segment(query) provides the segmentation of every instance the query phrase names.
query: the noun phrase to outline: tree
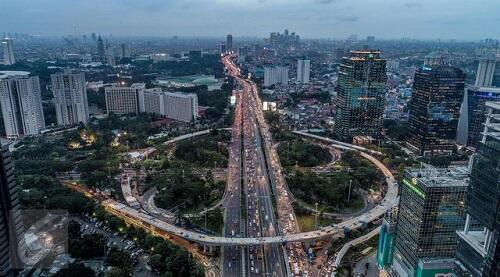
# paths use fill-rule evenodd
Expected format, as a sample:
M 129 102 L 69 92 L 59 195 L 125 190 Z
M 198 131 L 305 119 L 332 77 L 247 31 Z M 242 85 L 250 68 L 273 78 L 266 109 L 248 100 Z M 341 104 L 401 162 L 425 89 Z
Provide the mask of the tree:
M 80 263 L 70 263 L 67 268 L 60 269 L 57 273 L 52 276 L 56 277 L 94 277 L 95 275 L 94 271 L 90 268 Z
M 70 241 L 76 239 L 80 238 L 81 232 L 81 224 L 73 220 L 71 220 L 68 224 L 68 236 Z

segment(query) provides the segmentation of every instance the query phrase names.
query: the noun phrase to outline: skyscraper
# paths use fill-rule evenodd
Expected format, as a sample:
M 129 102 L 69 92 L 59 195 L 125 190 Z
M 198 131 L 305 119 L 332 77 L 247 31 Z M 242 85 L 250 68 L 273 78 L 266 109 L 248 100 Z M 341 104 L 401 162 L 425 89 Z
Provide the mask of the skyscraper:
M 97 41 L 97 54 L 101 59 L 105 57 L 106 53 L 103 40 L 102 39 L 100 35 L 99 34 Z
M 337 86 L 337 101 L 335 123 L 335 135 L 342 140 L 352 140 L 353 136 L 364 135 L 377 137 L 381 134 L 382 122 L 385 100 L 385 91 L 387 78 L 386 73 L 386 61 L 380 57 L 380 51 L 369 51 L 350 51 L 350 55 L 344 58 L 339 70 Z
M 425 276 L 432 276 L 425 273 L 431 265 L 435 267 L 440 267 L 442 271 L 438 273 L 446 274 L 451 272 L 453 268 L 453 258 L 456 250 L 457 238 L 456 231 L 463 228 L 465 220 L 465 207 L 464 202 L 469 181 L 467 167 L 454 167 L 452 168 L 423 168 L 412 168 L 405 171 L 404 177 L 400 188 L 401 192 L 399 210 L 397 218 L 392 266 L 392 270 L 402 277 Z
M 415 74 L 412 95 L 409 105 L 409 131 L 410 135 L 407 141 L 408 145 L 416 152 L 421 155 L 451 154 L 455 149 L 457 130 L 460 113 L 460 109 L 464 94 L 465 79 L 465 75 L 463 71 L 456 67 L 446 66 L 438 66 L 430 67 L 424 66 L 416 70 Z
M 107 114 L 112 112 L 118 115 L 137 114 L 139 113 L 139 107 L 143 104 L 139 103 L 140 99 L 139 95 L 144 91 L 145 87 L 145 83 L 135 83 L 128 87 L 126 86 L 117 86 L 105 87 L 105 94 Z
M 310 75 L 310 60 L 300 59 L 297 62 L 297 82 L 304 84 L 308 84 L 309 83 Z
M 44 115 L 42 105 L 40 84 L 38 76 L 29 76 L 29 72 L 19 71 L 0 71 L 0 101 L 7 138 L 18 138 L 27 135 L 34 135 L 39 134 L 41 130 L 45 127 Z
M 496 59 L 493 57 L 489 58 L 481 58 L 479 62 L 477 71 L 476 75 L 475 86 L 480 87 L 488 87 L 492 85 L 495 72 L 496 64 Z
M 287 85 L 289 80 L 289 70 L 288 66 L 268 66 L 264 67 L 264 87 L 269 87 L 276 84 L 280 84 Z
M 13 40 L 9 38 L 5 38 L 1 43 L 3 47 L 3 63 L 6 65 L 11 65 L 15 63 L 16 61 L 14 56 L 13 45 Z
M 0 153 L 0 276 L 13 276 L 13 270 L 20 268 L 20 261 L 18 253 L 23 252 L 17 250 L 25 248 L 24 238 L 22 240 L 22 231 L 23 231 L 19 209 L 19 203 L 17 197 L 17 191 L 12 164 L 9 151 L 7 146 L 1 146 Z
M 227 35 L 226 43 L 227 51 L 232 51 L 233 49 L 233 36 L 230 34 Z
M 458 231 L 459 240 L 457 250 L 457 276 L 478 276 L 487 277 L 500 276 L 500 170 L 500 102 L 487 102 L 486 107 L 488 108 L 483 135 L 479 145 L 478 152 L 474 155 L 470 177 L 470 184 L 467 195 L 466 206 L 466 221 L 463 230 Z
M 477 148 L 482 137 L 482 132 L 484 128 L 483 124 L 486 118 L 487 108 L 485 104 L 489 101 L 500 101 L 500 88 L 490 87 L 477 87 L 473 86 L 466 89 L 464 99 L 461 110 L 459 127 L 457 139 L 460 143 L 475 148 Z
M 54 98 L 57 120 L 58 125 L 72 125 L 82 123 L 86 124 L 89 118 L 89 114 L 86 89 L 85 84 L 85 76 L 83 72 L 79 73 L 73 72 L 70 70 L 66 70 L 62 73 L 52 74 L 51 77 L 52 90 Z

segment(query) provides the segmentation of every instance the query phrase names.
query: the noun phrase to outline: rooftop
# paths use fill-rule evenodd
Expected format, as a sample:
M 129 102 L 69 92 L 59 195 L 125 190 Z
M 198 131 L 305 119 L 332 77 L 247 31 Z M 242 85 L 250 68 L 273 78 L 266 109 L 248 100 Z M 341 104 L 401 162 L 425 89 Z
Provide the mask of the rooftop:
M 31 73 L 30 72 L 24 71 L 0 71 L 0 79 L 8 78 L 10 77 L 27 76 Z
M 442 187 L 467 187 L 469 182 L 469 173 L 467 167 L 458 167 L 439 168 L 432 167 L 422 168 L 409 168 L 405 172 L 417 181 L 422 185 L 429 188 Z

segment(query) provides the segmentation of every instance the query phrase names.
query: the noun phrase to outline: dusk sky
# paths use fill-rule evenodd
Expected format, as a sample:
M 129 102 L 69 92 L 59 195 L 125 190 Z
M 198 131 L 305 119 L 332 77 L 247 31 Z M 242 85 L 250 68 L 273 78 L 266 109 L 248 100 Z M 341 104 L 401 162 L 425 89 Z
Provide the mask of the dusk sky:
M 271 31 L 281 31 L 286 28 L 297 33 L 305 38 L 344 38 L 354 33 L 361 37 L 372 35 L 381 38 L 397 38 L 406 37 L 426 39 L 479 39 L 489 37 L 500 38 L 500 0 L 321 0 L 0 0 L 0 32 L 18 32 L 41 35 L 63 35 L 74 34 L 77 29 L 80 34 L 93 32 L 118 36 L 213 36 L 220 37 L 230 32 L 235 36 L 252 36 L 267 37 Z

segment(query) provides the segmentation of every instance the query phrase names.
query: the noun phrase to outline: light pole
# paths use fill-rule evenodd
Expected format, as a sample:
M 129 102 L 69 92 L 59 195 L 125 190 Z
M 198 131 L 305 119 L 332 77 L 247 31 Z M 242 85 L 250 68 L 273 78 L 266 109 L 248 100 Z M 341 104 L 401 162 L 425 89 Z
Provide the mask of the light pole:
M 348 197 L 347 201 L 349 204 L 350 200 L 351 193 L 352 183 L 352 179 L 350 179 L 349 182 L 349 186 Z
M 317 231 L 318 227 L 318 202 L 316 202 L 315 205 L 315 228 Z

